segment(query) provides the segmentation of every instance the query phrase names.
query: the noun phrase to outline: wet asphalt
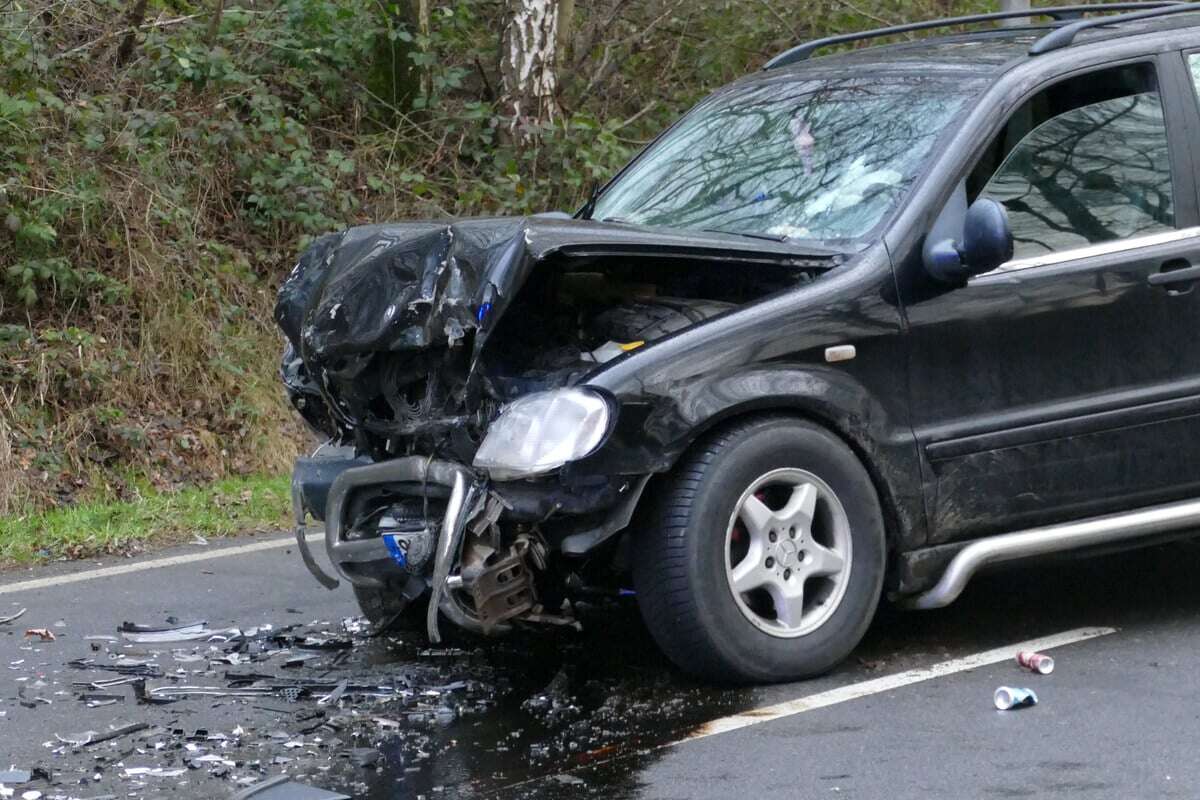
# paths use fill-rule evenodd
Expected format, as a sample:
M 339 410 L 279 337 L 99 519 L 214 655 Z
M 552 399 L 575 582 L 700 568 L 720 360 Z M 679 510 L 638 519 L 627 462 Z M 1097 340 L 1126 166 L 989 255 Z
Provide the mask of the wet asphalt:
M 327 593 L 309 578 L 294 552 L 284 548 L 0 595 L 0 617 L 27 607 L 23 618 L 0 628 L 0 772 L 10 765 L 48 774 L 16 788 L 52 798 L 153 797 L 224 798 L 255 780 L 285 772 L 301 783 L 364 798 L 602 798 L 857 797 L 861 798 L 1197 796 L 1200 792 L 1200 764 L 1193 755 L 1200 728 L 1200 583 L 1195 580 L 1200 544 L 1180 542 L 1151 549 L 1009 569 L 980 577 L 953 607 L 933 612 L 903 612 L 884 605 L 859 651 L 830 675 L 804 683 L 748 689 L 704 686 L 681 675 L 658 654 L 631 605 L 598 606 L 585 613 L 586 631 L 432 650 L 402 634 L 370 638 L 351 621 L 357 611 L 346 587 Z M 76 698 L 75 682 L 114 676 L 66 666 L 74 658 L 107 659 L 109 652 L 152 660 L 183 683 L 221 688 L 229 671 L 324 680 L 356 679 L 403 688 L 395 697 L 319 706 L 315 694 L 292 703 L 283 698 L 194 697 L 163 705 L 139 705 L 128 686 L 112 689 L 123 701 L 91 709 Z M 1033 677 L 1008 662 L 969 670 L 707 738 L 675 744 L 712 719 L 1083 626 L 1114 626 L 1118 633 L 1059 648 L 1055 673 Z M 136 645 L 87 641 L 85 636 L 114 635 L 121 621 L 159 622 L 205 620 L 214 628 L 265 626 L 352 645 L 346 649 L 322 650 L 301 667 L 283 668 L 277 657 L 240 666 L 175 659 L 174 650 L 220 656 L 202 645 Z M 998 684 L 1032 685 L 1042 700 L 1036 707 L 1003 713 L 991 708 L 991 693 Z M 58 740 L 140 721 L 147 729 L 84 749 Z M 0 574 L 1 584 L 95 568 L 87 562 Z M 54 642 L 26 640 L 27 627 L 47 627 L 57 635 Z M 219 549 L 233 543 L 186 547 L 146 558 Z M 129 767 L 163 768 L 163 776 L 126 776 Z M 207 753 L 224 760 L 195 764 L 188 760 Z

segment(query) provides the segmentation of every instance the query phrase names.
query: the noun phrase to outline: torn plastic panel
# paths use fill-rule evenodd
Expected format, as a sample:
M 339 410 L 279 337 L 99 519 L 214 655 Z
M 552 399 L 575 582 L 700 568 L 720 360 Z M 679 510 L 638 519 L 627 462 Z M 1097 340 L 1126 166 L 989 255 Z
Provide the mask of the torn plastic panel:
M 281 289 L 275 315 L 290 344 L 281 371 L 293 402 L 308 422 L 333 438 L 354 443 L 379 458 L 427 449 L 466 462 L 500 403 L 530 391 L 575 383 L 601 362 L 783 288 L 837 263 L 831 256 L 807 257 L 782 244 L 756 241 L 750 250 L 741 238 L 717 234 L 676 234 L 575 220 L 506 218 L 368 226 L 321 238 L 306 251 Z

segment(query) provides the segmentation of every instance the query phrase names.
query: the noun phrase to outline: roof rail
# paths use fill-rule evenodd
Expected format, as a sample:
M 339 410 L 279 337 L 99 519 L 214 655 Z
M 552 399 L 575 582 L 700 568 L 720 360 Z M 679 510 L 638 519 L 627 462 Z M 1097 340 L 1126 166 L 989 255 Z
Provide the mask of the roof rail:
M 1051 42 L 1041 53 L 1070 43 L 1078 31 L 1096 24 L 1104 24 L 1183 10 L 1175 6 L 1195 8 L 1195 4 L 1178 0 L 1167 0 L 1163 2 L 1124 2 L 1061 6 L 981 14 L 925 21 L 821 38 L 795 46 L 772 58 L 763 66 L 764 71 L 808 59 L 816 50 L 833 45 L 885 37 L 903 33 L 946 27 L 1036 16 L 1047 16 L 1057 21 L 1078 20 L 1071 24 L 1044 37 L 1034 47 L 1059 33 L 1074 29 L 1062 44 Z M 1098 11 L 1132 11 L 1136 13 L 1082 21 L 1083 14 Z
M 1055 30 L 1042 37 L 1032 45 L 1029 51 L 1029 55 L 1038 55 L 1071 45 L 1078 33 L 1084 30 L 1105 25 L 1133 21 L 1178 13 L 1200 11 L 1200 5 L 1192 2 L 1180 2 L 1160 7 L 1107 17 L 1100 17 L 1078 20 Z

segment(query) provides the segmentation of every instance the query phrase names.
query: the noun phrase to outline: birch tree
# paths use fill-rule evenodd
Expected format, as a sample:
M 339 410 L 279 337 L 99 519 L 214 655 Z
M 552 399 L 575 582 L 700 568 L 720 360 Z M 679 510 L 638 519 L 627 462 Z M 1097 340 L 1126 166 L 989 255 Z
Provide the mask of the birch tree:
M 555 67 L 559 42 L 560 0 L 506 0 L 506 23 L 503 34 L 501 53 L 501 73 L 502 103 L 510 119 L 509 130 L 520 138 L 526 138 L 521 129 L 554 119 L 558 111 Z

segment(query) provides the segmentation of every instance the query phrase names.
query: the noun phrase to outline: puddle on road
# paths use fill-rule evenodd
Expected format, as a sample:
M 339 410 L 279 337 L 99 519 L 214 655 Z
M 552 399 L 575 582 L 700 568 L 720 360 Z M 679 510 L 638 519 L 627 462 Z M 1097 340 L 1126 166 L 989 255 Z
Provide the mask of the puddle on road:
M 582 781 L 568 772 L 575 768 L 609 762 L 676 739 L 707 720 L 744 708 L 753 701 L 752 690 L 716 689 L 694 683 L 670 668 L 642 627 L 633 608 L 627 607 L 596 614 L 583 634 L 563 633 L 495 643 L 458 655 L 438 656 L 444 676 L 472 675 L 480 691 L 453 719 L 433 719 L 419 732 L 414 728 L 383 741 L 388 761 L 368 777 L 342 768 L 329 776 L 345 789 L 345 780 L 359 781 L 365 797 L 379 798 L 492 796 L 496 790 L 542 776 L 578 796 Z M 374 668 L 412 664 L 415 648 L 394 642 L 374 642 L 355 652 Z M 613 795 L 620 770 L 614 769 L 606 782 L 605 796 Z

